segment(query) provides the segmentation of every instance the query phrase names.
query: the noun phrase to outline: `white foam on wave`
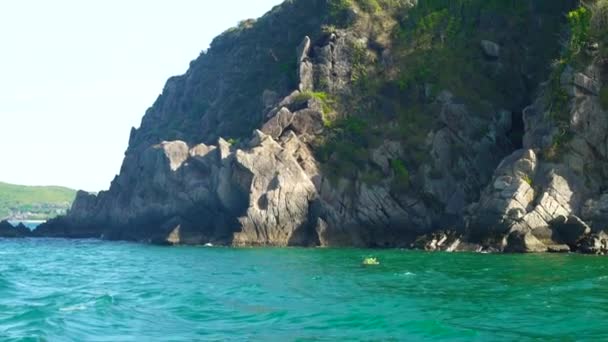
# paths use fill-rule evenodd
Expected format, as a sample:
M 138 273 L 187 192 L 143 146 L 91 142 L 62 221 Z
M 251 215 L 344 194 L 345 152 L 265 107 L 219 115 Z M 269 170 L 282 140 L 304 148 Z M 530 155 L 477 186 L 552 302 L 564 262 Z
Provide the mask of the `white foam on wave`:
M 62 312 L 67 312 L 82 311 L 87 309 L 87 306 L 83 304 L 78 304 L 76 305 L 70 306 L 58 309 Z

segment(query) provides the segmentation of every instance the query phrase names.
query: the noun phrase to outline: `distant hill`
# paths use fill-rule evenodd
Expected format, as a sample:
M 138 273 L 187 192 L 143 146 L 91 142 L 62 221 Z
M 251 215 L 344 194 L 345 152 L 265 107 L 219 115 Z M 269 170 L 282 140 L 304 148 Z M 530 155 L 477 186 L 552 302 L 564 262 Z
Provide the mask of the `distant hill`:
M 76 191 L 65 187 L 49 186 L 28 186 L 16 185 L 0 182 L 0 219 L 37 220 L 45 220 L 61 214 L 65 214 L 70 207 L 76 195 Z

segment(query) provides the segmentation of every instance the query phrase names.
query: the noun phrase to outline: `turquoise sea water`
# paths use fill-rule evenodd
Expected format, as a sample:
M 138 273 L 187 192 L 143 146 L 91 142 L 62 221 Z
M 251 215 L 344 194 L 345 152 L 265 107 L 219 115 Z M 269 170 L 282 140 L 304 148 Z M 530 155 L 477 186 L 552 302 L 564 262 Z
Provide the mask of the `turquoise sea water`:
M 97 341 L 189 341 L 202 340 L 321 341 L 394 340 L 398 341 L 439 340 L 468 341 L 582 340 L 595 341 L 608 339 L 608 258 L 573 255 L 513 255 L 439 254 L 393 250 L 278 249 L 168 248 L 134 244 L 91 241 L 43 240 L 0 240 L 0 340 Z M 382 264 L 374 267 L 361 267 L 362 258 L 375 255 Z

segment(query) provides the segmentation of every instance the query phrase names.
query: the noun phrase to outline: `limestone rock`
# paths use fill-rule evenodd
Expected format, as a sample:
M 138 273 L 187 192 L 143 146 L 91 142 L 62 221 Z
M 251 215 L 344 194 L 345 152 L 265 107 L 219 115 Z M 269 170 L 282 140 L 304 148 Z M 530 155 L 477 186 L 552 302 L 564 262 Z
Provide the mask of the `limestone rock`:
M 311 233 L 307 227 L 310 203 L 314 200 L 316 193 L 315 186 L 290 152 L 285 150 L 270 137 L 262 138 L 261 144 L 248 151 L 236 151 L 235 162 L 232 172 L 248 174 L 246 180 L 239 182 L 239 186 L 249 195 L 250 201 L 246 214 L 239 219 L 242 229 L 235 234 L 234 245 L 278 245 L 282 246 L 306 244 Z
M 295 113 L 293 120 L 291 124 L 291 128 L 298 134 L 299 138 L 304 141 L 309 142 L 324 131 L 323 115 L 321 110 L 315 109 L 306 108 Z
M 170 162 L 170 167 L 172 171 L 177 171 L 182 165 L 189 157 L 190 153 L 188 146 L 185 142 L 181 141 L 173 141 L 171 142 L 163 142 L 160 146 L 163 150 L 167 158 Z
M 216 146 L 208 146 L 204 144 L 199 144 L 189 150 L 189 154 L 191 158 L 201 157 L 201 158 L 206 156 L 213 151 L 216 150 Z
M 261 130 L 264 133 L 269 135 L 275 139 L 278 139 L 282 135 L 284 131 L 292 122 L 294 118 L 294 114 L 287 109 L 288 108 L 283 107 L 276 115 L 266 122 Z
M 478 206 L 475 211 L 469 218 L 469 229 L 476 235 L 483 235 L 489 232 L 500 233 L 506 233 L 515 223 L 522 222 L 534 199 L 534 190 L 529 183 L 535 176 L 537 161 L 536 154 L 531 150 L 518 150 L 503 161 L 498 168 L 491 183 L 483 192 Z M 525 220 L 530 222 L 534 219 L 530 217 Z
M 505 248 L 505 252 L 518 253 L 538 253 L 547 252 L 548 247 L 539 240 L 531 233 L 526 233 L 518 231 L 513 231 L 507 238 L 507 244 Z

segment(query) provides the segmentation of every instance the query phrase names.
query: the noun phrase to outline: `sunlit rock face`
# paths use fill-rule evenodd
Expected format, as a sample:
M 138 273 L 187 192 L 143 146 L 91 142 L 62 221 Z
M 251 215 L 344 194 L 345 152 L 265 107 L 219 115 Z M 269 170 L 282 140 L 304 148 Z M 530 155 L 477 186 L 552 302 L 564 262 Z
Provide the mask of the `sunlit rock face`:
M 141 128 L 133 130 L 121 170 L 108 191 L 95 196 L 81 192 L 68 215 L 49 222 L 35 233 L 40 236 L 97 237 L 169 244 L 218 244 L 240 246 L 321 246 L 418 247 L 430 250 L 469 251 L 554 252 L 580 251 L 605 253 L 602 235 L 608 221 L 608 116 L 601 103 L 606 68 L 602 60 L 589 58 L 584 66 L 567 65 L 552 71 L 551 62 L 559 57 L 560 45 L 554 33 L 565 24 L 564 16 L 577 2 L 535 1 L 513 11 L 496 12 L 487 8 L 487 2 L 475 0 L 462 5 L 461 11 L 441 11 L 457 19 L 449 31 L 430 36 L 410 18 L 425 18 L 430 7 L 417 7 L 414 2 L 373 12 L 355 4 L 336 18 L 332 0 L 291 0 L 284 3 L 256 21 L 248 21 L 216 38 L 208 51 L 192 62 L 187 74 L 169 79 L 161 96 L 143 118 Z M 460 30 L 455 23 L 469 20 L 471 30 L 448 39 L 450 33 Z M 559 116 L 552 95 L 560 93 Z M 435 73 L 428 64 L 454 74 Z

